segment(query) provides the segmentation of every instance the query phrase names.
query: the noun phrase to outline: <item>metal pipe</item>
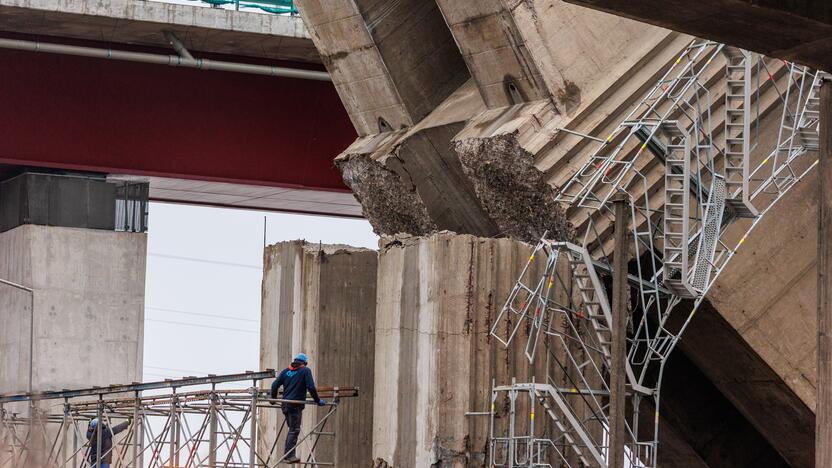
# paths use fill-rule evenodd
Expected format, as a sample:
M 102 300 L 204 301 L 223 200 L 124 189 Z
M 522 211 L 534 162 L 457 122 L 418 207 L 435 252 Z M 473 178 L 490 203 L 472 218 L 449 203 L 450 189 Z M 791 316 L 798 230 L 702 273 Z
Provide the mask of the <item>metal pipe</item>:
M 194 58 L 187 49 L 184 45 L 173 32 L 169 31 L 164 31 L 164 35 L 166 39 L 172 47 L 177 53 L 181 57 L 190 60 L 194 60 Z
M 101 450 L 102 446 L 103 413 L 103 400 L 101 395 L 99 395 L 96 414 L 96 423 L 95 434 L 96 440 L 95 465 L 94 463 L 95 468 L 101 468 L 101 459 L 103 455 Z
M 249 64 L 203 59 L 190 59 L 174 55 L 168 55 L 78 46 L 42 42 L 0 38 L 0 48 L 36 52 L 45 52 L 93 58 L 111 59 L 205 70 L 212 70 L 291 78 L 325 81 L 332 81 L 327 72 L 262 65 Z

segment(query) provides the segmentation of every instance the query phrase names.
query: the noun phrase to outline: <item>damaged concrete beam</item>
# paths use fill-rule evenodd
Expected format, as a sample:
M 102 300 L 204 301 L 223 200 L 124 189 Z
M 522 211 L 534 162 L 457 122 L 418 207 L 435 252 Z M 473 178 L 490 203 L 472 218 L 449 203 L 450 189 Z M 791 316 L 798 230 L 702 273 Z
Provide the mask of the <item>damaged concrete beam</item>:
M 453 144 L 464 170 L 471 181 L 479 202 L 492 220 L 499 226 L 501 234 L 530 242 L 536 241 L 548 231 L 547 237 L 555 239 L 574 240 L 574 230 L 561 208 L 555 200 L 555 189 L 546 182 L 542 172 L 534 168 L 534 155 L 521 146 L 519 132 L 515 131 L 486 138 L 467 138 L 463 135 Z
M 488 236 L 497 235 L 498 229 L 477 202 L 472 186 L 464 175 L 458 159 L 451 146 L 451 140 L 462 128 L 466 120 L 485 108 L 473 82 L 469 81 L 462 86 L 416 126 L 407 129 L 360 138 L 335 159 L 347 186 L 351 187 L 362 206 L 363 212 L 379 235 L 391 235 L 399 233 L 423 235 L 442 230 Z
M 287 367 L 296 353 L 304 352 L 310 356 L 310 364 L 318 385 L 359 386 L 359 398 L 344 401 L 335 420 L 336 438 L 323 437 L 315 452 L 322 461 L 334 461 L 336 466 L 370 466 L 373 419 L 376 278 L 377 256 L 375 251 L 340 245 L 325 245 L 308 243 L 304 241 L 291 241 L 265 247 L 262 294 L 260 367 L 280 370 Z M 268 412 L 278 420 L 259 419 L 261 434 L 272 434 L 280 428 L 283 421 L 279 412 Z M 304 431 L 308 431 L 316 417 L 317 407 L 305 410 Z M 265 436 L 262 441 L 274 440 L 273 436 Z M 263 447 L 266 454 L 272 447 Z
M 408 0 L 393 2 L 382 2 L 370 0 L 298 0 L 297 4 L 305 24 L 359 135 L 364 136 L 415 125 L 469 78 L 464 62 L 434 1 Z

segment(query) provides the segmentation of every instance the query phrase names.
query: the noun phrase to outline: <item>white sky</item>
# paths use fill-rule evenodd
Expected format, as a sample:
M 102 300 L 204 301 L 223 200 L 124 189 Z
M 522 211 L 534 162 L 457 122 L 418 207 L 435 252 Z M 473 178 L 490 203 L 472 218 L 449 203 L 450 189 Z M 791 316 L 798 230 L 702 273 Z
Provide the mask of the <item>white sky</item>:
M 269 244 L 284 240 L 305 239 L 312 242 L 339 243 L 376 249 L 378 239 L 366 220 L 347 219 L 154 203 L 150 206 L 145 305 L 144 381 L 195 375 L 230 373 L 259 369 L 259 331 L 264 215 L 267 221 L 266 239 Z
M 367 221 L 341 218 L 297 215 L 155 203 L 150 208 L 145 304 L 144 381 L 195 375 L 230 373 L 259 369 L 259 331 L 264 215 L 267 219 L 267 242 L 271 244 L 282 240 L 303 239 L 313 242 L 339 243 L 376 249 L 378 239 Z M 162 0 L 171 3 L 210 7 L 210 5 L 191 0 Z M 267 14 L 255 8 L 247 8 L 243 11 Z M 234 5 L 225 5 L 224 9 L 233 9 Z

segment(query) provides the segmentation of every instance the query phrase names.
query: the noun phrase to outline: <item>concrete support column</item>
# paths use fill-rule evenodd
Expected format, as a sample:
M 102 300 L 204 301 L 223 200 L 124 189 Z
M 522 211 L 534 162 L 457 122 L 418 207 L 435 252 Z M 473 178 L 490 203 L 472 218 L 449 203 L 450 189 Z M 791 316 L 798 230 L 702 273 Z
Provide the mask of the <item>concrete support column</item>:
M 818 286 L 817 333 L 817 382 L 816 431 L 815 442 L 816 468 L 832 466 L 832 271 L 830 267 L 832 263 L 832 221 L 832 134 L 830 124 L 832 116 L 832 84 L 826 79 L 821 86 L 820 107 L 820 145 L 818 187 L 818 248 L 817 271 Z
M 336 466 L 370 466 L 371 439 L 373 424 L 375 312 L 377 255 L 375 251 L 340 245 L 313 244 L 302 241 L 289 241 L 265 248 L 262 299 L 261 340 L 260 368 L 281 370 L 289 365 L 294 354 L 304 351 L 310 358 L 310 365 L 318 386 L 354 386 L 360 388 L 360 397 L 346 400 L 337 412 L 336 419 L 327 426 L 326 431 L 335 431 L 335 438 L 322 436 L 316 450 L 317 461 L 334 462 Z M 284 420 L 281 413 L 269 410 L 259 419 L 261 452 L 267 453 L 274 441 L 274 435 Z M 304 433 L 310 428 L 321 414 L 317 408 L 307 408 L 304 412 Z M 277 444 L 275 460 L 283 454 L 283 440 Z M 298 454 L 301 458 L 305 454 L 302 449 Z
M 449 233 L 439 233 L 426 237 L 389 239 L 379 253 L 376 352 L 376 390 L 374 408 L 373 456 L 377 466 L 482 466 L 487 463 L 489 417 L 481 413 L 489 411 L 492 384 L 510 384 L 513 376 L 519 382 L 546 381 L 547 356 L 539 356 L 533 368 L 524 355 L 525 341 L 522 336 L 506 351 L 488 332 L 532 250 L 528 244 L 507 239 L 493 239 Z M 503 401 L 498 401 L 496 411 L 501 421 L 507 420 L 508 412 Z M 536 419 L 536 430 L 545 430 L 546 417 Z M 519 413 L 517 431 L 528 419 L 525 413 Z
M 0 233 L 0 278 L 32 288 L 32 294 L 0 283 L 0 393 L 26 392 L 30 389 L 40 391 L 142 381 L 146 234 L 26 224 Z
M 414 126 L 468 79 L 468 73 L 463 60 L 434 0 L 405 0 L 394 2 L 381 2 L 370 0 L 298 0 L 297 5 L 313 40 L 359 135 L 364 136 Z

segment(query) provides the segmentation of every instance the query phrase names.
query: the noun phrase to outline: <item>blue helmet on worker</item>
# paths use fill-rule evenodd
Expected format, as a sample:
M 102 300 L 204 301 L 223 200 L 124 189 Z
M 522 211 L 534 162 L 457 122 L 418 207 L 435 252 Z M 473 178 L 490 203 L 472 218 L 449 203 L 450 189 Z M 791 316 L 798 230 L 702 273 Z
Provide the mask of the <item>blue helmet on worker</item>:
M 301 362 L 305 364 L 308 364 L 308 358 L 306 354 L 301 352 L 302 353 L 298 353 L 294 358 L 295 361 L 297 361 Z

